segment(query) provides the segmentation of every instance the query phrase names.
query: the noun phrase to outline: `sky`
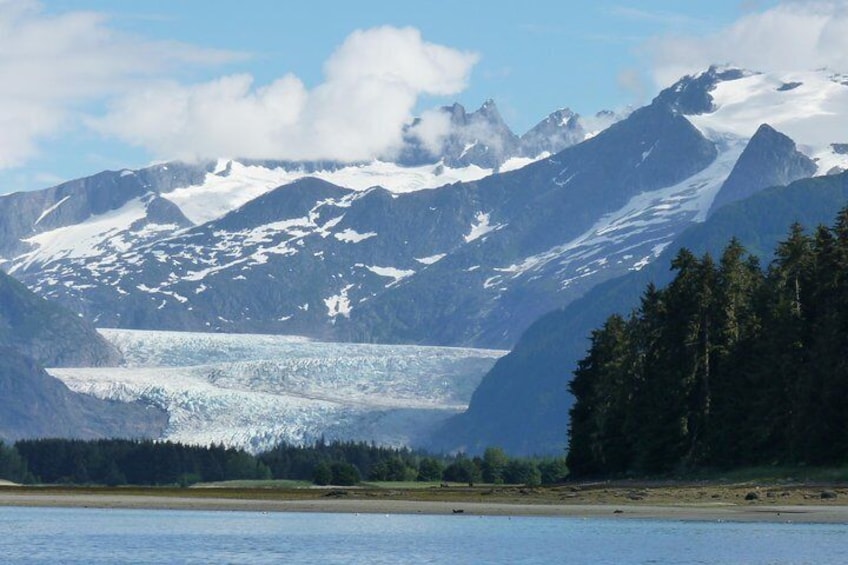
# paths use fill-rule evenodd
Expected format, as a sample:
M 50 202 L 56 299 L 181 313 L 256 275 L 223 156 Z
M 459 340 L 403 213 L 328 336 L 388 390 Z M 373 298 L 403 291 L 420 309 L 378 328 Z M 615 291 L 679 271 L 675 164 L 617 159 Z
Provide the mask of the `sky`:
M 41 188 L 108 169 L 138 168 L 158 161 L 237 157 L 358 161 L 391 154 L 398 147 L 403 126 L 415 116 L 423 116 L 419 136 L 435 145 L 449 126 L 434 108 L 457 101 L 470 110 L 493 98 L 508 125 L 520 135 L 556 109 L 567 107 L 585 116 L 649 103 L 659 90 L 685 74 L 696 73 L 714 63 L 739 65 L 755 70 L 832 68 L 848 72 L 848 0 L 720 0 L 681 2 L 677 0 L 624 1 L 514 0 L 343 1 L 313 0 L 308 2 L 179 0 L 134 2 L 95 0 L 0 0 L 0 193 Z

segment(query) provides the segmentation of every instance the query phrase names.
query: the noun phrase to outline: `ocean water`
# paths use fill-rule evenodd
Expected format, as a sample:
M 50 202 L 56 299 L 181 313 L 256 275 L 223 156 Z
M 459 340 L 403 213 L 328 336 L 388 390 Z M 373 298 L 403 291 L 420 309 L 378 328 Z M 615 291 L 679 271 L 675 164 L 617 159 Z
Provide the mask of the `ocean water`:
M 0 508 L 0 563 L 87 563 L 236 563 L 395 564 L 460 563 L 513 564 L 581 563 L 618 564 L 639 563 L 809 564 L 848 563 L 848 525 L 703 522 L 564 518 L 395 515 L 291 513 L 268 513 L 92 509 L 18 508 Z

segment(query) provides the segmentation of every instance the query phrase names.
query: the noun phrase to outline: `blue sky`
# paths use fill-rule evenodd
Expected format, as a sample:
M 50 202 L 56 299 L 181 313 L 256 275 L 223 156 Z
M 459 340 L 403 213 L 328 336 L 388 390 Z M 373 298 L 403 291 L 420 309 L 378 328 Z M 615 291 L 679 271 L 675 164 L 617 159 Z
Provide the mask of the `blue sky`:
M 795 64 L 843 66 L 844 60 L 828 60 L 846 30 L 846 1 L 801 1 L 712 0 L 708 2 L 652 1 L 430 1 L 410 3 L 393 0 L 283 2 L 268 0 L 245 0 L 241 3 L 187 0 L 128 2 L 97 0 L 0 0 L 0 28 L 9 33 L 0 34 L 0 92 L 0 131 L 0 193 L 38 188 L 103 170 L 143 166 L 155 160 L 198 157 L 237 152 L 266 156 L 278 148 L 289 157 L 319 156 L 360 158 L 392 143 L 402 120 L 455 100 L 472 109 L 492 97 L 509 125 L 520 134 L 556 109 L 567 106 L 582 114 L 646 103 L 675 76 L 705 68 L 711 62 L 767 67 L 785 63 L 778 47 L 787 45 L 786 29 L 803 30 Z M 345 143 L 328 145 L 316 136 L 338 128 Z M 385 71 L 376 85 L 360 85 L 372 77 L 362 69 L 375 64 Z M 267 125 L 273 113 L 292 113 L 273 127 Z M 345 94 L 359 102 L 346 108 Z M 385 99 L 374 96 L 374 90 L 386 91 Z M 380 51 L 391 52 L 388 62 Z

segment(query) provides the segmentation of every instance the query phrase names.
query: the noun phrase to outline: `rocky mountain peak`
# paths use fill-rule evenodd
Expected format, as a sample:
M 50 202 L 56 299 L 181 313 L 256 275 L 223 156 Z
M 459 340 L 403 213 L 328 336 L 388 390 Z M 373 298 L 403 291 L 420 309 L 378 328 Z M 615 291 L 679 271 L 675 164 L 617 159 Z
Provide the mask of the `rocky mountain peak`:
M 534 158 L 546 152 L 553 154 L 582 141 L 588 136 L 579 115 L 567 108 L 562 108 L 552 113 L 520 137 L 521 155 L 530 158 Z
M 808 157 L 797 150 L 795 142 L 790 138 L 767 124 L 762 124 L 748 143 L 716 197 L 710 209 L 710 215 L 724 205 L 744 199 L 763 189 L 775 186 L 785 186 L 797 180 L 813 176 L 817 169 L 816 164 Z

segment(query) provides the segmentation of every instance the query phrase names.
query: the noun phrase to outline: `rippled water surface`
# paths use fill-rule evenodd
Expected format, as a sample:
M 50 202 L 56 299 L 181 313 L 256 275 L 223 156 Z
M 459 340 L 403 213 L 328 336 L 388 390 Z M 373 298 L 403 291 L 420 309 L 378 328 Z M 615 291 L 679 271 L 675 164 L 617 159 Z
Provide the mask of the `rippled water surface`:
M 0 560 L 4 563 L 496 563 L 734 563 L 757 564 L 790 563 L 848 563 L 848 525 L 687 522 L 600 519 L 507 517 L 272 513 L 38 508 L 0 508 Z

